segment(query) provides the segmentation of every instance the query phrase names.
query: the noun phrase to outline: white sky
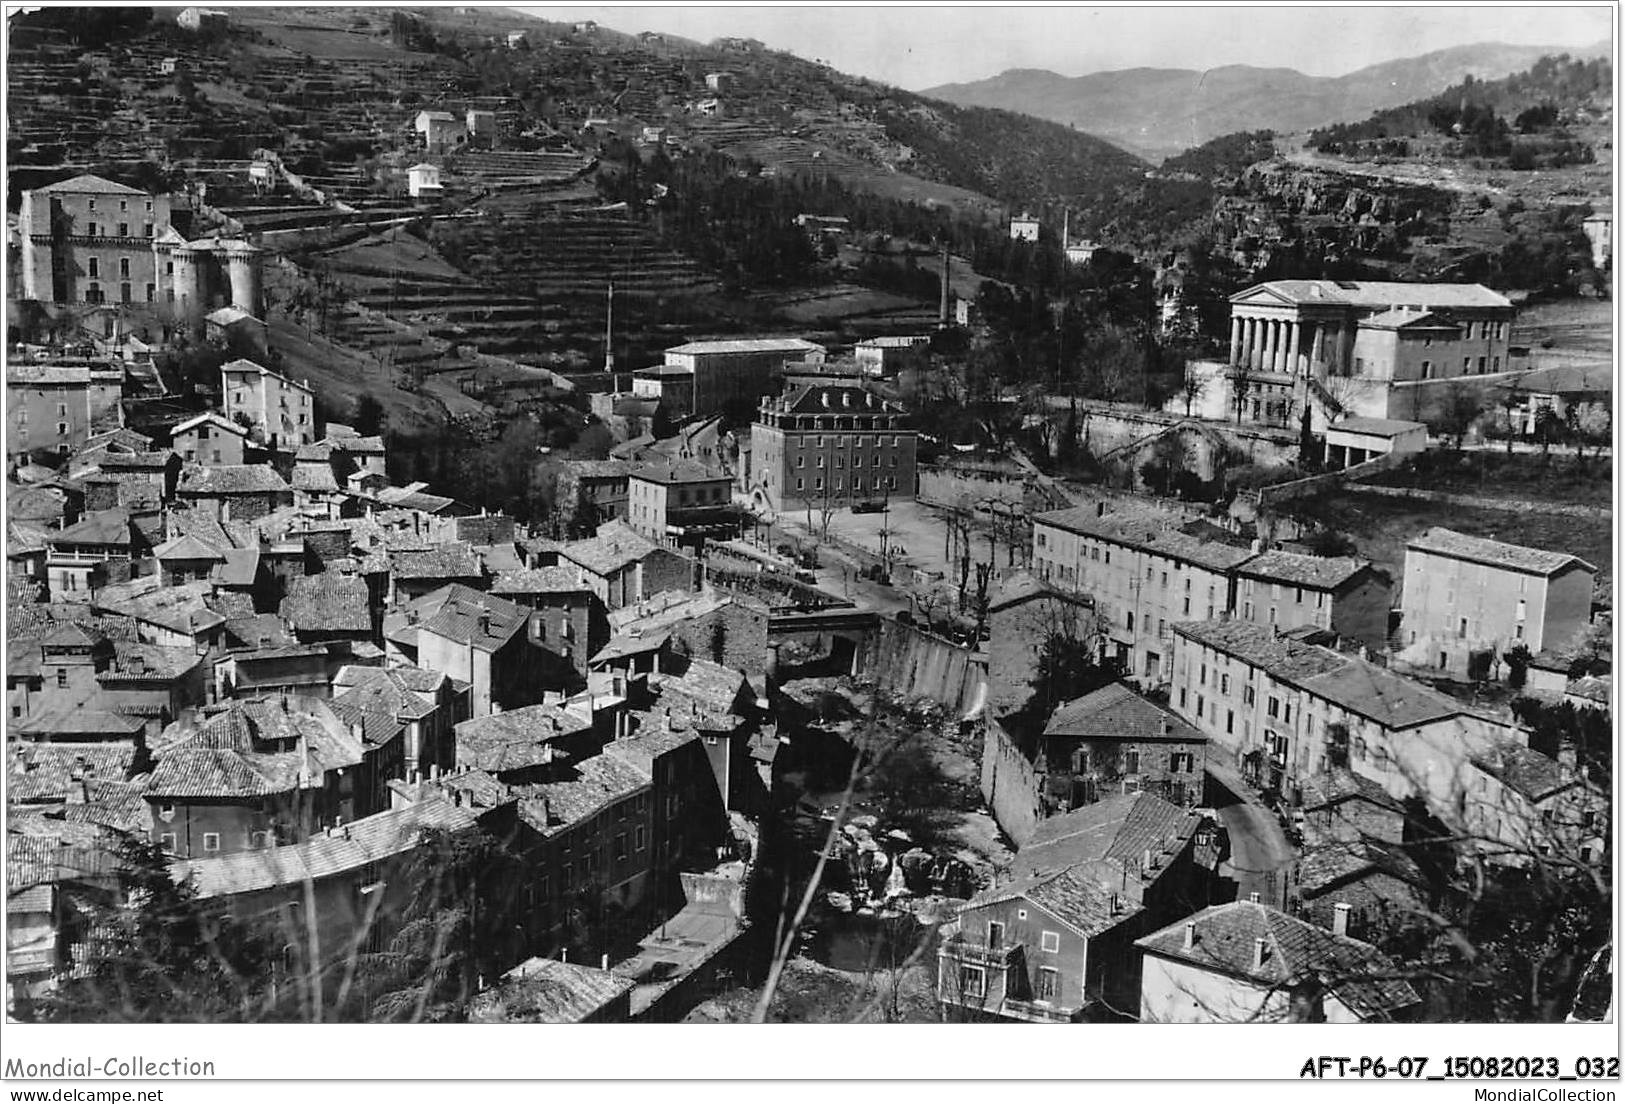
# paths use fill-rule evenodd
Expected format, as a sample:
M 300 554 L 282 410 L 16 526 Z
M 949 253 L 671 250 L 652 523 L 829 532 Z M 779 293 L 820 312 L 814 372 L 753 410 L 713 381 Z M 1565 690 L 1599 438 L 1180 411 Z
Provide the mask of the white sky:
M 1194 6 L 1050 6 L 846 5 L 806 6 L 751 4 L 698 6 L 642 4 L 521 8 L 542 18 L 564 21 L 590 20 L 622 32 L 661 31 L 705 42 L 724 36 L 755 38 L 773 48 L 824 61 L 839 70 L 916 90 L 944 83 L 978 80 L 1012 68 L 1048 69 L 1066 76 L 1131 67 L 1208 68 L 1231 64 L 1292 68 L 1313 75 L 1340 75 L 1383 60 L 1416 55 L 1451 46 L 1488 41 L 1570 47 L 1588 46 L 1613 35 L 1613 6 L 1499 6 L 1490 4 L 1387 7 L 1378 5 Z

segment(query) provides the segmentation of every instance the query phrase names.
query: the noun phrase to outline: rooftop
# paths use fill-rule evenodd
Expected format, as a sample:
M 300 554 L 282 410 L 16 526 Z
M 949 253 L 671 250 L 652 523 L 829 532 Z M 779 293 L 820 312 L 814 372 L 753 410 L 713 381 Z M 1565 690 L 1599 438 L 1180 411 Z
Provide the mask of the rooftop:
M 322 786 L 325 772 L 359 765 L 363 758 L 362 742 L 325 702 L 307 698 L 239 700 L 195 723 L 187 719 L 170 725 L 154 743 L 153 752 L 157 761 L 145 791 L 148 801 L 162 798 L 245 799 Z
M 1204 735 L 1171 712 L 1142 697 L 1124 683 L 1115 683 L 1083 697 L 1061 705 L 1052 715 L 1044 732 L 1045 736 L 1154 740 L 1205 741 Z
M 1276 280 L 1257 285 L 1231 296 L 1231 303 L 1245 301 L 1264 289 L 1291 303 L 1340 303 L 1376 310 L 1402 306 L 1420 307 L 1435 310 L 1457 307 L 1511 308 L 1511 301 L 1480 284 L 1416 283 L 1371 281 L 1296 280 Z
M 1426 427 L 1423 423 L 1401 420 L 1361 417 L 1346 417 L 1328 426 L 1328 432 L 1343 432 L 1388 438 L 1396 437 L 1420 429 L 1425 432 Z
M 1389 977 L 1394 967 L 1370 945 L 1348 937 L 1336 935 L 1262 904 L 1238 902 L 1210 907 L 1135 942 L 1145 951 L 1248 980 L 1267 987 L 1287 987 L 1316 978 L 1363 1020 L 1381 1019 L 1420 1001 L 1409 983 Z M 1255 965 L 1257 939 L 1265 941 L 1263 963 Z M 1187 925 L 1192 925 L 1192 946 L 1184 947 Z
M 1040 822 L 1028 842 L 1020 848 L 1011 869 L 1017 877 L 1050 873 L 1085 864 L 1107 861 L 1137 864 L 1148 848 L 1160 854 L 1170 839 L 1182 843 L 1196 833 L 1201 818 L 1148 792 L 1115 796 Z
M 497 986 L 476 994 L 470 1006 L 469 1021 L 476 1023 L 578 1023 L 589 1019 L 632 991 L 635 983 L 607 971 L 548 958 L 532 958 L 504 974 Z
M 464 542 L 446 542 L 423 549 L 402 549 L 389 552 L 390 571 L 395 578 L 406 580 L 459 579 L 464 578 L 479 579 L 482 575 L 481 562 L 470 545 Z
M 1432 527 L 1407 543 L 1407 548 L 1501 568 L 1548 576 L 1575 566 L 1595 575 L 1596 567 L 1573 555 L 1532 548 L 1469 535 L 1441 527 Z
M 556 566 L 503 572 L 497 576 L 491 587 L 491 593 L 500 595 L 505 594 L 534 595 L 539 594 L 580 592 L 588 589 L 579 569 L 573 566 Z
M 480 592 L 459 583 L 452 583 L 410 603 L 402 614 L 392 615 L 391 625 L 400 617 L 409 625 L 414 612 L 417 618 L 416 626 L 420 632 L 426 632 L 486 651 L 496 651 L 524 627 L 529 616 L 526 609 L 502 598 Z
M 207 467 L 187 466 L 182 472 L 177 493 L 199 495 L 269 493 L 288 491 L 289 485 L 268 465 L 246 465 L 224 465 Z
M 1556 761 L 1538 751 L 1527 747 L 1510 743 L 1471 757 L 1471 761 L 1476 766 L 1522 796 L 1536 802 L 1543 800 L 1559 791 L 1577 783 L 1578 779 L 1569 773 Z
M 461 722 L 455 726 L 458 769 L 477 769 L 495 774 L 551 764 L 561 757 L 559 750 L 551 745 L 553 741 L 590 732 L 593 728 L 592 716 L 555 705 L 534 705 Z
M 366 817 L 327 834 L 317 835 L 301 843 L 267 849 L 246 851 L 215 858 L 192 859 L 175 863 L 172 870 L 177 881 L 191 880 L 199 897 L 204 899 L 252 892 L 334 876 L 400 855 L 415 848 L 425 832 L 433 830 L 458 831 L 476 824 L 475 812 L 454 805 L 443 797 L 434 797 Z
M 1238 569 L 1239 574 L 1274 582 L 1326 590 L 1334 590 L 1371 566 L 1369 561 L 1350 557 L 1322 557 L 1281 550 L 1270 550 L 1255 556 L 1241 564 Z
M 823 352 L 823 347 L 809 341 L 797 338 L 755 338 L 749 339 L 716 340 L 693 342 L 665 349 L 667 354 L 786 353 Z
M 317 575 L 295 577 L 289 581 L 287 596 L 281 601 L 280 614 L 297 631 L 370 632 L 372 628 L 369 591 L 366 582 L 358 576 L 329 569 Z
M 647 482 L 667 485 L 712 482 L 728 482 L 730 478 L 726 473 L 711 470 L 696 462 L 685 460 L 680 460 L 670 463 L 657 463 L 645 465 L 632 472 L 631 477 Z
M 559 555 L 597 575 L 608 575 L 642 559 L 659 547 L 618 520 L 600 526 L 597 536 L 566 544 L 558 550 Z

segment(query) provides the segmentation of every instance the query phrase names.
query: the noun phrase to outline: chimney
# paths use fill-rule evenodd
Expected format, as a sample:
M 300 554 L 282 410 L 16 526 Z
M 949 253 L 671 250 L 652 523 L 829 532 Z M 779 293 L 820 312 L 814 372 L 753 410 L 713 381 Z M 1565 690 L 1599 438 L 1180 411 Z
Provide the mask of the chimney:
M 343 838 L 348 842 L 351 838 L 351 830 L 350 825 L 346 824 L 342 826 Z
M 1334 915 L 1332 928 L 1333 934 L 1343 936 L 1348 935 L 1348 925 L 1351 912 L 1351 905 L 1345 902 L 1337 902 L 1334 906 Z
M 479 617 L 478 622 L 480 635 L 489 637 L 491 629 L 491 615 L 487 612 L 482 612 Z
M 357 721 L 351 723 L 349 727 L 352 737 L 359 741 L 363 738 L 363 726 L 361 722 Z
M 1169 719 L 1165 717 L 1160 721 L 1160 734 L 1165 737 L 1171 735 L 1171 723 Z
M 1191 921 L 1187 921 L 1184 925 L 1184 931 L 1183 948 L 1190 951 L 1194 946 L 1196 941 L 1195 934 L 1196 925 Z
M 1262 969 L 1267 956 L 1267 940 L 1261 937 L 1254 940 L 1253 970 L 1257 970 Z
M 1110 893 L 1110 915 L 1118 915 L 1120 911 L 1120 897 L 1116 892 Z
M 950 270 L 948 249 L 944 247 L 942 251 L 938 329 L 948 329 L 950 314 Z
M 1254 904 L 1259 904 L 1261 899 L 1259 893 L 1255 891 L 1249 894 L 1249 901 Z
M 601 969 L 606 972 L 609 970 L 610 956 L 606 953 L 601 956 Z

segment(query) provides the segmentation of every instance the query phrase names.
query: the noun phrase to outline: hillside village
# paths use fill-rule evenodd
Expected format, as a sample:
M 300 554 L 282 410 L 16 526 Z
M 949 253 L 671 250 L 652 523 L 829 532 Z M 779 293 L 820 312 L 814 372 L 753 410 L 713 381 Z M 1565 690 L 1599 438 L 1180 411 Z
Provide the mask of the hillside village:
M 1253 1022 L 1600 1021 L 1612 1016 L 1612 233 L 1609 172 L 1588 160 L 1552 202 L 1363 177 L 1371 153 L 1244 134 L 1160 169 L 1066 127 L 891 91 L 740 39 L 701 44 L 483 9 L 181 9 L 22 16 L 12 27 L 6 397 L 8 1015 L 43 1022 Z

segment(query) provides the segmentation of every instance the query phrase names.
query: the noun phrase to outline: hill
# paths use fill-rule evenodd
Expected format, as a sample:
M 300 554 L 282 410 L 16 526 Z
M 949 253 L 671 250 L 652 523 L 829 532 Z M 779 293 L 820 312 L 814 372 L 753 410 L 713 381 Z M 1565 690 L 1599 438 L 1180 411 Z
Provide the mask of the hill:
M 1206 70 L 1142 68 L 1089 74 L 1071 78 L 1043 70 L 1011 70 L 984 81 L 935 87 L 922 93 L 954 103 L 1004 109 L 1081 127 L 1149 160 L 1158 161 L 1221 135 L 1244 131 L 1298 132 L 1342 121 L 1362 119 L 1374 112 L 1437 94 L 1469 74 L 1491 80 L 1528 67 L 1540 56 L 1567 52 L 1582 57 L 1605 56 L 1611 51 L 1606 43 L 1575 52 L 1549 47 L 1480 43 L 1378 64 L 1337 77 L 1313 77 L 1289 68 L 1229 66 Z

